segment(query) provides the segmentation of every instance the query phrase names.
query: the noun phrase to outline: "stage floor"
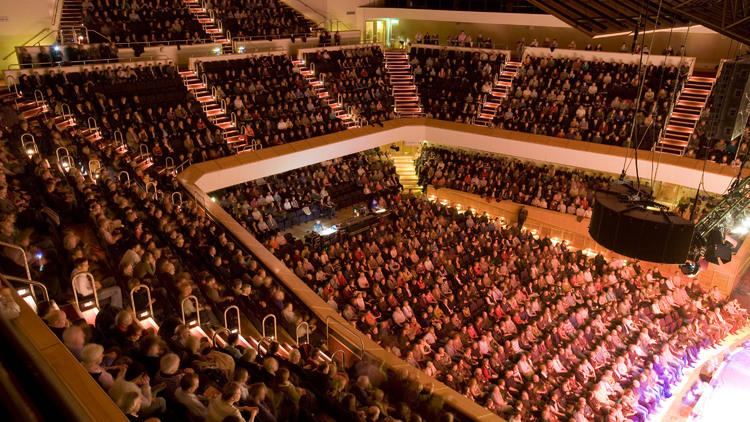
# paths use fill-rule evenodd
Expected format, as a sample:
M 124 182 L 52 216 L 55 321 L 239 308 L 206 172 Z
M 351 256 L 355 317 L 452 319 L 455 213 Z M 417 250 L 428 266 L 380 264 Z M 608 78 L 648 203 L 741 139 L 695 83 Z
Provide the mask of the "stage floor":
M 710 383 L 713 388 L 707 389 L 700 401 L 693 410 L 690 421 L 701 422 L 719 421 L 723 422 L 746 421 L 750 420 L 750 347 L 743 347 L 732 354 L 726 364 Z
M 685 405 L 682 400 L 699 377 L 701 369 L 709 360 L 715 358 L 721 360 L 727 355 L 738 348 L 744 342 L 750 339 L 750 328 L 745 328 L 738 333 L 726 338 L 718 348 L 705 350 L 701 353 L 701 363 L 691 370 L 686 372 L 682 382 L 673 390 L 675 394 L 665 402 L 660 411 L 651 415 L 650 421 L 671 422 L 693 421 L 698 422 L 719 422 L 750 421 L 750 350 L 746 349 L 736 354 L 728 363 L 722 372 L 718 374 L 720 378 L 714 390 L 707 388 L 703 395 L 696 405 Z M 691 414 L 699 408 L 702 409 L 700 418 L 691 418 Z

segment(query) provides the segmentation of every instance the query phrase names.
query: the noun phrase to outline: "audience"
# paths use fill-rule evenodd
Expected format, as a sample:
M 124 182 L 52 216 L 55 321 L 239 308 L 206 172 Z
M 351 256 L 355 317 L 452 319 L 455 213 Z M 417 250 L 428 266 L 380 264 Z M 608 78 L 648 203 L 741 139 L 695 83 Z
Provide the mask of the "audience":
M 484 97 L 494 89 L 494 80 L 506 59 L 504 54 L 481 52 L 476 51 L 472 52 L 453 50 L 415 47 L 410 50 L 409 58 L 427 117 L 466 123 L 470 123 L 482 107 Z
M 188 44 L 210 42 L 211 38 L 203 29 L 201 24 L 190 14 L 183 0 L 141 0 L 137 2 L 129 2 L 125 0 L 83 0 L 83 24 L 89 31 L 89 41 L 96 42 L 110 41 L 117 44 L 140 43 L 162 44 L 169 42 Z
M 638 64 L 619 64 L 596 61 L 584 61 L 580 59 L 537 57 L 527 56 L 519 73 L 514 79 L 509 95 L 497 110 L 493 123 L 495 127 L 504 129 L 619 146 L 636 146 L 641 149 L 651 149 L 661 133 L 672 94 L 686 74 L 684 70 L 673 67 L 650 65 L 646 66 L 643 75 L 638 75 Z M 638 96 L 642 78 L 643 79 L 642 98 L 639 105 L 634 103 Z M 636 139 L 630 139 L 634 120 L 636 125 Z
M 437 188 L 445 187 L 479 195 L 490 200 L 506 200 L 587 218 L 591 217 L 594 195 L 597 189 L 604 188 L 612 181 L 610 177 L 599 174 L 587 174 L 580 170 L 566 169 L 549 165 L 540 166 L 515 159 L 478 153 L 444 149 L 437 147 L 426 147 L 417 161 L 419 184 L 423 186 L 432 185 Z
M 747 326 L 746 313 L 717 295 L 703 291 L 692 279 L 683 279 L 678 272 L 670 277 L 621 261 L 608 263 L 600 256 L 591 258 L 523 230 L 482 217 L 465 214 L 420 199 L 390 195 L 377 200 L 392 212 L 375 226 L 323 249 L 293 244 L 271 250 L 291 268 L 300 268 L 301 278 L 362 331 L 396 355 L 510 420 L 590 420 L 594 418 L 646 420 L 681 378 L 684 370 L 697 363 L 701 349 L 714 346 L 727 334 Z
M 305 57 L 306 63 L 313 67 L 319 79 L 323 81 L 330 96 L 336 103 L 340 99 L 345 109 L 350 109 L 353 116 L 359 121 L 361 126 L 365 126 L 371 123 L 379 123 L 396 118 L 393 109 L 393 100 L 384 63 L 383 51 L 377 46 L 360 48 L 331 51 L 321 50 L 314 53 L 307 53 Z
M 233 37 L 246 38 L 246 37 L 259 39 L 266 38 L 292 38 L 299 37 L 303 39 L 312 35 L 315 30 L 315 24 L 308 20 L 300 13 L 278 0 L 217 0 L 213 7 L 225 30 L 229 30 Z
M 240 126 L 244 126 L 246 136 L 259 142 L 263 148 L 344 130 L 341 120 L 319 96 L 313 88 L 299 73 L 299 68 L 294 66 L 289 56 L 275 55 L 223 61 L 206 62 L 199 64 L 211 87 L 215 87 L 219 102 L 226 99 L 228 111 L 236 114 Z
M 303 222 L 334 215 L 337 208 L 341 208 L 360 202 L 366 202 L 380 194 L 398 189 L 400 185 L 394 167 L 384 154 L 378 151 L 359 153 L 318 164 L 301 168 L 267 178 L 226 189 L 219 194 L 219 203 L 231 213 L 237 221 L 262 241 L 268 240 L 275 244 L 285 244 L 286 240 L 282 233 L 285 229 Z

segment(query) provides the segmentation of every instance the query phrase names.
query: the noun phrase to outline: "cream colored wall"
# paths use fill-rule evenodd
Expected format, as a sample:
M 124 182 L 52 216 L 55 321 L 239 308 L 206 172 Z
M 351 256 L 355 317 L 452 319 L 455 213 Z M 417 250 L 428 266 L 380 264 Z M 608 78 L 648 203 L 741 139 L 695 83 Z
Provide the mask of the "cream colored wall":
M 11 64 L 18 62 L 15 53 L 3 60 L 8 53 L 13 52 L 16 46 L 24 45 L 27 41 L 41 30 L 52 26 L 53 10 L 57 4 L 55 0 L 35 0 L 19 1 L 3 0 L 0 4 L 0 16 L 8 19 L 0 22 L 0 69 L 5 69 Z M 51 44 L 53 40 L 49 37 L 47 44 Z
M 545 37 L 556 38 L 561 48 L 566 47 L 571 40 L 575 41 L 578 49 L 583 49 L 588 42 L 594 44 L 601 43 L 606 51 L 617 51 L 624 41 L 630 46 L 633 36 L 621 36 L 593 39 L 581 32 L 569 26 L 545 26 L 540 23 L 521 24 L 474 23 L 455 19 L 451 21 L 431 20 L 429 12 L 420 19 L 403 18 L 402 9 L 388 9 L 394 11 L 390 17 L 399 19 L 399 23 L 392 26 L 392 33 L 395 41 L 410 39 L 419 31 L 439 34 L 441 40 L 444 44 L 448 36 L 453 36 L 463 31 L 475 37 L 479 34 L 493 39 L 496 48 L 510 49 L 515 51 L 517 41 L 524 37 L 529 42 L 536 37 L 541 44 Z M 712 70 L 722 58 L 734 57 L 742 49 L 741 45 L 720 34 L 701 27 L 679 32 L 675 31 L 671 35 L 667 32 L 646 35 L 646 43 L 650 46 L 651 40 L 655 35 L 652 51 L 659 53 L 668 45 L 672 45 L 676 51 L 684 41 L 687 33 L 687 45 L 686 56 L 697 56 L 696 70 Z

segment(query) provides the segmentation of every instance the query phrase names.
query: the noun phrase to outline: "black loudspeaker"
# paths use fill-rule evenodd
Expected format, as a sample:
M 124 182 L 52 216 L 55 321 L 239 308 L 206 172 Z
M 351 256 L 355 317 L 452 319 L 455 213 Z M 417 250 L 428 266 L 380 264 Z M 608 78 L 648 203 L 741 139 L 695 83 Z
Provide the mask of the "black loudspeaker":
M 661 263 L 681 264 L 686 261 L 694 229 L 693 223 L 675 214 L 662 209 L 649 201 L 633 201 L 629 199 L 634 190 L 630 185 L 611 185 L 607 190 L 597 191 L 589 230 L 590 235 L 602 246 L 617 253 L 636 259 Z
M 729 142 L 741 135 L 750 115 L 750 58 L 725 61 L 722 66 L 721 73 L 715 84 L 713 91 L 713 103 L 708 118 L 708 123 L 712 131 L 709 135 L 715 139 L 724 139 Z

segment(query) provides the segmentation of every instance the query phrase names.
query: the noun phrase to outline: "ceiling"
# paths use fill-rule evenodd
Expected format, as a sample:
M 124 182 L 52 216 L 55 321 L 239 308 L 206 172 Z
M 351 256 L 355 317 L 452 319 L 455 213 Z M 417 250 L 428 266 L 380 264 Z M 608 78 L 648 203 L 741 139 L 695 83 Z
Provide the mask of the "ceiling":
M 750 0 L 538 0 L 529 0 L 529 2 L 591 36 L 634 31 L 641 17 L 646 30 L 663 29 L 699 24 L 746 44 L 750 44 Z M 645 30 L 642 25 L 640 31 Z

